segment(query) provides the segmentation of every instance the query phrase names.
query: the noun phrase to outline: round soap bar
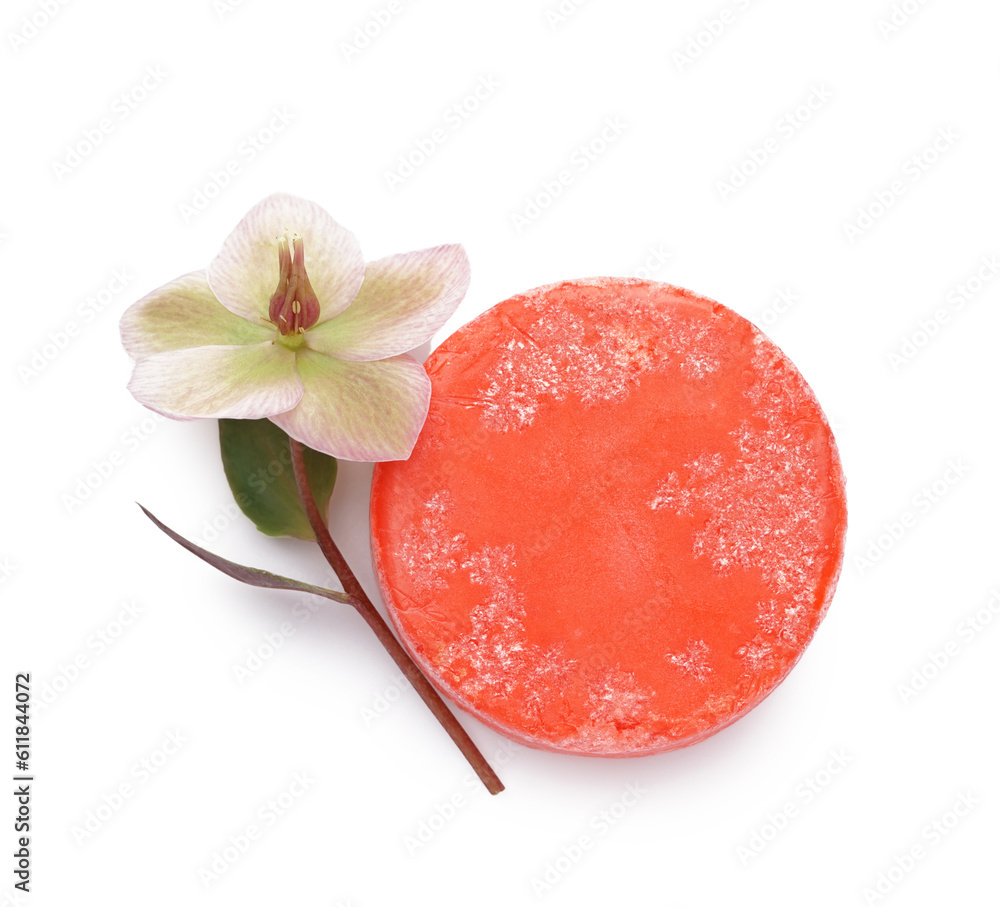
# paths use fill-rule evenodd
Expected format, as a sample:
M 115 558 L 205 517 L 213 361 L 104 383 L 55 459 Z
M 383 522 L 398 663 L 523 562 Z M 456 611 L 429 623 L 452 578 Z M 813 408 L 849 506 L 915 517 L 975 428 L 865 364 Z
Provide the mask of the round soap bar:
M 410 459 L 376 466 L 370 506 L 375 568 L 388 609 L 405 646 L 442 693 L 495 729 L 524 744 L 558 751 L 605 756 L 632 756 L 690 745 L 724 728 L 759 703 L 788 673 L 813 635 L 829 604 L 840 569 L 846 523 L 844 479 L 831 430 L 809 386 L 785 355 L 748 321 L 721 305 L 663 283 L 611 278 L 565 282 L 518 295 L 492 308 L 447 339 L 425 363 L 433 388 L 429 417 Z

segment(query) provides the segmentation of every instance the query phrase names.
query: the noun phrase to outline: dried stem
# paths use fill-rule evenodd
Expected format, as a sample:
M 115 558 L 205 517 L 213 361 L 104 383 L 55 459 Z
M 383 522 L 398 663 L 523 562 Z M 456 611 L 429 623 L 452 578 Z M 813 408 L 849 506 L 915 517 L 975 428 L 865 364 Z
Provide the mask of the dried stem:
M 366 621 L 388 653 L 451 737 L 490 793 L 496 795 L 505 788 L 485 758 L 437 692 L 410 657 L 372 603 L 333 540 L 315 502 L 307 477 L 302 443 L 290 438 L 293 471 L 305 511 L 322 552 L 338 577 L 345 591 L 351 598 L 351 603 Z

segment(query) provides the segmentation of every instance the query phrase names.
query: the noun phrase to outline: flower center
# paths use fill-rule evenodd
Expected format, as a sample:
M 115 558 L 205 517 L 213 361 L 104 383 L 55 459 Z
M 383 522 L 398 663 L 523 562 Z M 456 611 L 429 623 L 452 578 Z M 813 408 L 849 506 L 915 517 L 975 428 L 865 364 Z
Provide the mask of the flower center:
M 268 320 L 278 328 L 281 335 L 301 335 L 318 321 L 320 311 L 319 302 L 310 284 L 304 262 L 304 247 L 302 235 L 287 231 L 278 237 L 279 275 L 278 285 L 270 300 Z M 291 248 L 288 242 L 291 234 Z

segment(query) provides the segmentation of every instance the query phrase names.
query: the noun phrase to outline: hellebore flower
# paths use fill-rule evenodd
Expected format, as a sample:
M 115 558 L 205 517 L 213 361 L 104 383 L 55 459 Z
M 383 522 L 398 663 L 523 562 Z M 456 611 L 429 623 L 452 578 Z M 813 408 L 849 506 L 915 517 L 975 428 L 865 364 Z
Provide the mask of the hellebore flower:
M 400 460 L 408 457 L 428 412 L 430 384 L 422 365 L 405 353 L 428 341 L 458 307 L 471 279 L 467 257 L 461 245 L 446 245 L 387 257 L 365 264 L 356 238 L 315 203 L 278 193 L 256 204 L 237 226 L 207 269 L 181 276 L 134 303 L 121 317 L 121 340 L 136 365 L 128 388 L 140 403 L 170 418 L 269 419 L 306 446 L 344 460 Z

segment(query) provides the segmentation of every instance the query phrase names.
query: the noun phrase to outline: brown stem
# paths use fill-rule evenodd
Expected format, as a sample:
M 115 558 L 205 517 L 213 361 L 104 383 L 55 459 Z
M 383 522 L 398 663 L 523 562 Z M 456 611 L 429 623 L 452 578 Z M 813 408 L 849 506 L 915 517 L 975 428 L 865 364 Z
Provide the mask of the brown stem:
M 344 590 L 352 599 L 351 603 L 374 632 L 381 643 L 461 751 L 489 792 L 495 795 L 503 790 L 504 786 L 485 758 L 437 692 L 410 657 L 372 603 L 333 540 L 315 502 L 307 477 L 302 444 L 294 439 L 289 438 L 294 476 L 304 508 L 321 550 L 341 582 Z

